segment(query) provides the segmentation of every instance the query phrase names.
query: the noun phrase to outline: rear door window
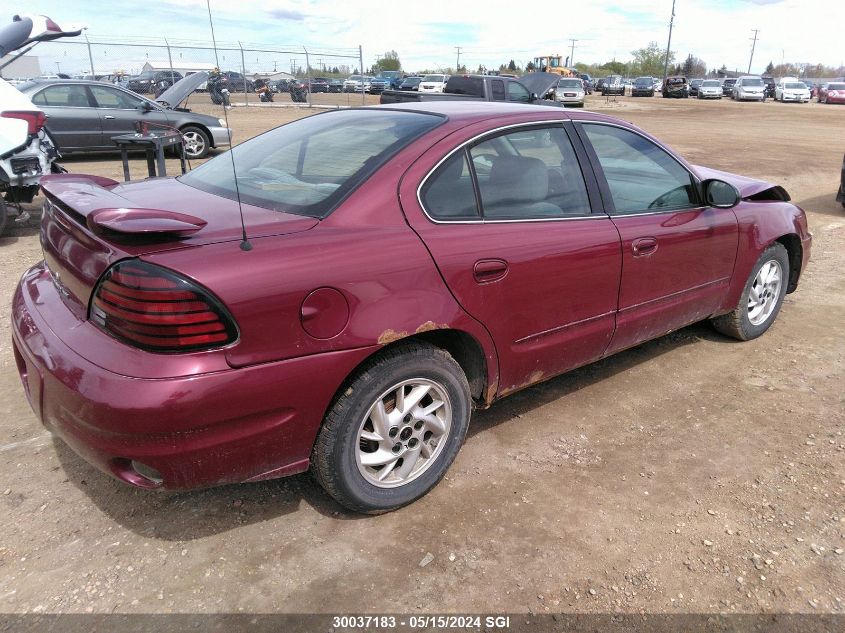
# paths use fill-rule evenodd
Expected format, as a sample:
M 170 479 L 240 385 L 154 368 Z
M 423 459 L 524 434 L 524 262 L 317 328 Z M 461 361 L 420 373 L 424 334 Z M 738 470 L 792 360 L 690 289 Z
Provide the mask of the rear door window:
M 470 154 L 477 178 L 484 220 L 513 220 L 546 219 L 588 215 L 591 211 L 584 178 L 568 135 L 561 126 L 523 129 L 491 138 L 472 147 Z
M 32 100 L 35 105 L 51 107 L 91 107 L 91 105 L 85 85 L 81 84 L 66 84 L 60 85 L 49 86 L 34 96 Z

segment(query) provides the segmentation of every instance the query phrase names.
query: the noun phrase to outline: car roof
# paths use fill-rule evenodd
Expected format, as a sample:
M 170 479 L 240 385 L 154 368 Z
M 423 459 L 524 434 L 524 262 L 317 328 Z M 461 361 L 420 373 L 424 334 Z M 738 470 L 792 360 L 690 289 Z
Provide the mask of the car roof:
M 26 87 L 26 91 L 44 86 L 60 84 L 74 84 L 93 85 L 113 87 L 119 87 L 112 83 L 103 81 L 84 79 L 47 79 L 35 78 L 29 81 L 30 85 Z

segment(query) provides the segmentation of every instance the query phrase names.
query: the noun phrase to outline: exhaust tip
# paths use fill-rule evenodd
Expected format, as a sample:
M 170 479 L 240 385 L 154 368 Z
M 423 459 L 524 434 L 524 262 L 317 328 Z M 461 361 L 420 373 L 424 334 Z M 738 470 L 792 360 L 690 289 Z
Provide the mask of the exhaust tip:
M 112 469 L 116 477 L 125 482 L 137 487 L 146 488 L 159 488 L 163 486 L 163 477 L 161 473 L 154 468 L 142 462 L 125 458 L 116 458 L 112 460 Z

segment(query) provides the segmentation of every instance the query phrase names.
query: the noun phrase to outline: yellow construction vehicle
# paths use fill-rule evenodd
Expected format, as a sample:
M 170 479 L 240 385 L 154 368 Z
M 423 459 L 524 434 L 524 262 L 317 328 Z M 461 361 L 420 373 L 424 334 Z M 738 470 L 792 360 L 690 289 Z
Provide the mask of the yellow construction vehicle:
M 548 72 L 558 74 L 565 77 L 574 77 L 578 75 L 571 69 L 565 67 L 562 63 L 562 57 L 559 55 L 547 55 L 545 56 L 535 57 L 533 62 L 535 70 L 539 72 Z

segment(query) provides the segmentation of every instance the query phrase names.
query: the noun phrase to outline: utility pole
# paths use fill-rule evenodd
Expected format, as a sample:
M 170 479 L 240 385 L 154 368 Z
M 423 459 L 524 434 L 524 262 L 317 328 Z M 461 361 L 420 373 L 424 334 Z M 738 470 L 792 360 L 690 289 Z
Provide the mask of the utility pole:
M 456 67 L 455 70 L 456 74 L 459 70 L 460 66 L 460 57 L 461 51 L 463 47 L 459 46 L 454 47 L 457 53 Z
M 760 29 L 752 29 L 754 33 L 753 41 L 752 46 L 747 73 L 749 75 L 751 71 L 751 67 L 755 50 L 757 38 Z
M 571 39 L 570 37 L 571 45 L 571 54 L 569 60 L 569 65 L 574 68 L 574 53 L 575 43 L 580 40 L 576 39 Z
M 670 20 L 668 41 L 667 46 L 664 65 L 663 82 L 664 86 L 665 86 L 668 73 L 668 67 L 671 44 L 673 25 L 675 14 L 675 0 L 673 0 L 672 5 L 672 10 Z

